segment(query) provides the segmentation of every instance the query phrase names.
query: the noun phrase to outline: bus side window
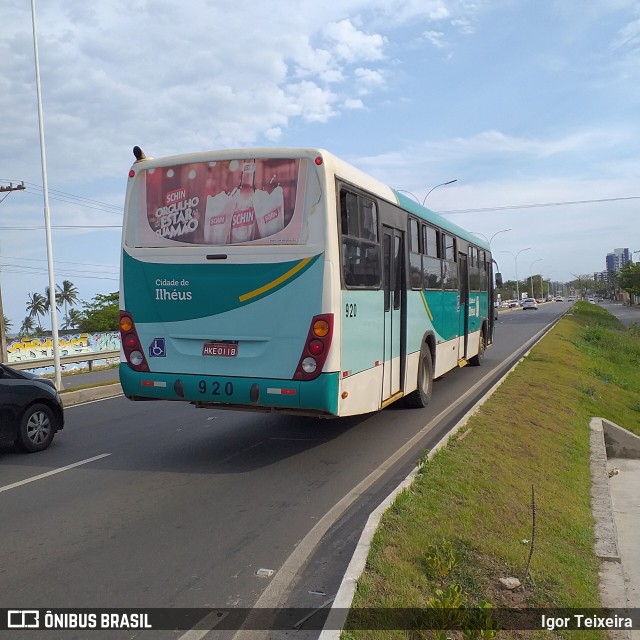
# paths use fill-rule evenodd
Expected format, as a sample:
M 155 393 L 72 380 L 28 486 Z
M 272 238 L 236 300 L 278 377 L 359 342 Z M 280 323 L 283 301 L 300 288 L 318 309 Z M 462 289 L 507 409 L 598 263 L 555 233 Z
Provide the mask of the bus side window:
M 477 247 L 473 246 L 469 246 L 468 252 L 469 258 L 469 273 L 470 291 L 479 291 L 481 288 L 479 260 L 479 251 Z
M 480 251 L 479 254 L 480 283 L 480 291 L 488 291 L 488 272 L 486 258 L 486 251 Z
M 419 233 L 419 222 L 413 218 L 409 218 L 409 251 L 410 273 L 410 288 L 419 290 L 423 288 L 422 265 L 422 257 L 420 252 Z
M 423 225 L 423 277 L 425 289 L 442 289 L 442 263 L 440 258 L 439 241 L 439 231 L 434 228 L 427 225 Z
M 341 188 L 340 195 L 340 208 L 342 240 L 342 267 L 344 284 L 349 288 L 354 287 L 379 288 L 381 279 L 380 266 L 380 246 L 378 242 L 378 219 L 377 206 L 375 201 L 362 195 Z
M 443 243 L 443 256 L 444 260 L 443 265 L 443 280 L 444 288 L 448 290 L 458 290 L 458 273 L 456 261 L 456 242 L 453 236 L 446 234 L 442 234 Z

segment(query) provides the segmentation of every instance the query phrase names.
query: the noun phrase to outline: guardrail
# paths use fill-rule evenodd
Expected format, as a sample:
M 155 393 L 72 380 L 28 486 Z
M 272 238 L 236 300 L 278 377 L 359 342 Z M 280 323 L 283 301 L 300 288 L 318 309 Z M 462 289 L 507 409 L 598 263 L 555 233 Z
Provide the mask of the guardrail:
M 93 368 L 93 362 L 100 360 L 119 358 L 121 350 L 117 350 L 109 350 L 94 352 L 72 354 L 60 357 L 60 363 L 64 364 L 82 362 L 87 362 L 89 366 L 89 373 Z M 42 358 L 16 361 L 3 363 L 15 369 L 22 370 L 35 369 L 43 367 L 54 366 L 54 357 L 49 358 Z

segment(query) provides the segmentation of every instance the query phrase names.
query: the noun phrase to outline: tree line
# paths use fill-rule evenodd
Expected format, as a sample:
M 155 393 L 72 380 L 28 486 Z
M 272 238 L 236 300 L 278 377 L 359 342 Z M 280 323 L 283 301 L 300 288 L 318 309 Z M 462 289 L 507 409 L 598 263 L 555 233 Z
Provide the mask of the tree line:
M 544 298 L 555 294 L 554 287 L 560 286 L 561 293 L 563 284 L 576 291 L 576 295 L 585 295 L 589 293 L 613 298 L 619 291 L 625 291 L 632 296 L 640 297 L 640 263 L 629 263 L 618 272 L 609 272 L 607 281 L 596 281 L 588 275 L 578 276 L 572 281 L 565 283 L 551 282 L 545 279 L 539 274 L 518 281 L 517 286 L 515 280 L 504 281 L 502 288 L 496 288 L 496 294 L 500 294 L 503 301 L 515 297 L 516 288 L 534 298 Z
M 118 292 L 106 294 L 98 294 L 88 302 L 79 300 L 79 293 L 77 288 L 70 280 L 64 280 L 62 285 L 56 285 L 55 302 L 57 311 L 64 310 L 61 328 L 89 332 L 95 332 L 114 331 L 118 330 Z M 50 289 L 46 287 L 44 293 L 37 292 L 29 293 L 26 305 L 26 315 L 18 329 L 19 335 L 25 337 L 40 336 L 45 333 L 41 320 L 50 312 Z M 5 332 L 9 333 L 12 329 L 13 323 L 4 315 Z

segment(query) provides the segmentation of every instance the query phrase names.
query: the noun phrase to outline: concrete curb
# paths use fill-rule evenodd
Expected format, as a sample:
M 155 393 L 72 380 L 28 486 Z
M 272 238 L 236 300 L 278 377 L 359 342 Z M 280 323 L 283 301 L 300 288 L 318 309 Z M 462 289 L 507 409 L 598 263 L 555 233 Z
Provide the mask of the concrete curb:
M 608 458 L 619 452 L 625 452 L 624 456 L 617 454 L 617 458 L 640 459 L 640 438 L 614 423 L 598 417 L 593 417 L 590 421 L 591 468 L 592 484 L 591 492 L 592 498 L 592 509 L 595 520 L 595 553 L 600 558 L 599 583 L 599 593 L 602 606 L 606 608 L 628 607 L 631 600 L 628 589 L 632 588 L 622 563 L 619 538 L 610 484 Z M 629 630 L 611 630 L 608 635 L 611 640 L 628 640 L 633 636 Z
M 79 404 L 108 398 L 124 394 L 120 382 L 112 384 L 72 391 L 64 392 L 60 394 L 65 408 Z
M 590 420 L 590 446 L 592 511 L 595 519 L 595 553 L 601 560 L 620 563 L 620 557 L 617 540 L 617 536 L 609 487 L 609 482 L 607 466 L 607 458 L 602 419 L 595 417 Z
M 617 458 L 640 459 L 640 437 L 630 432 L 614 423 L 602 418 L 598 418 L 602 424 L 607 457 L 612 458 Z

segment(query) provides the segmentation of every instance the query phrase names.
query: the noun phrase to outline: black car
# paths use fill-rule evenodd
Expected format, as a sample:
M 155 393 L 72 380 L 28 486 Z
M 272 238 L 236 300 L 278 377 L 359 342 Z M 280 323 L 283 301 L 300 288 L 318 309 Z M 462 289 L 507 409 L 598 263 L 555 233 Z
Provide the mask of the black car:
M 62 401 L 53 381 L 26 371 L 19 371 L 0 363 L 0 442 L 11 439 L 22 451 L 35 452 L 45 450 L 52 442 L 55 432 L 64 427 L 64 417 Z

